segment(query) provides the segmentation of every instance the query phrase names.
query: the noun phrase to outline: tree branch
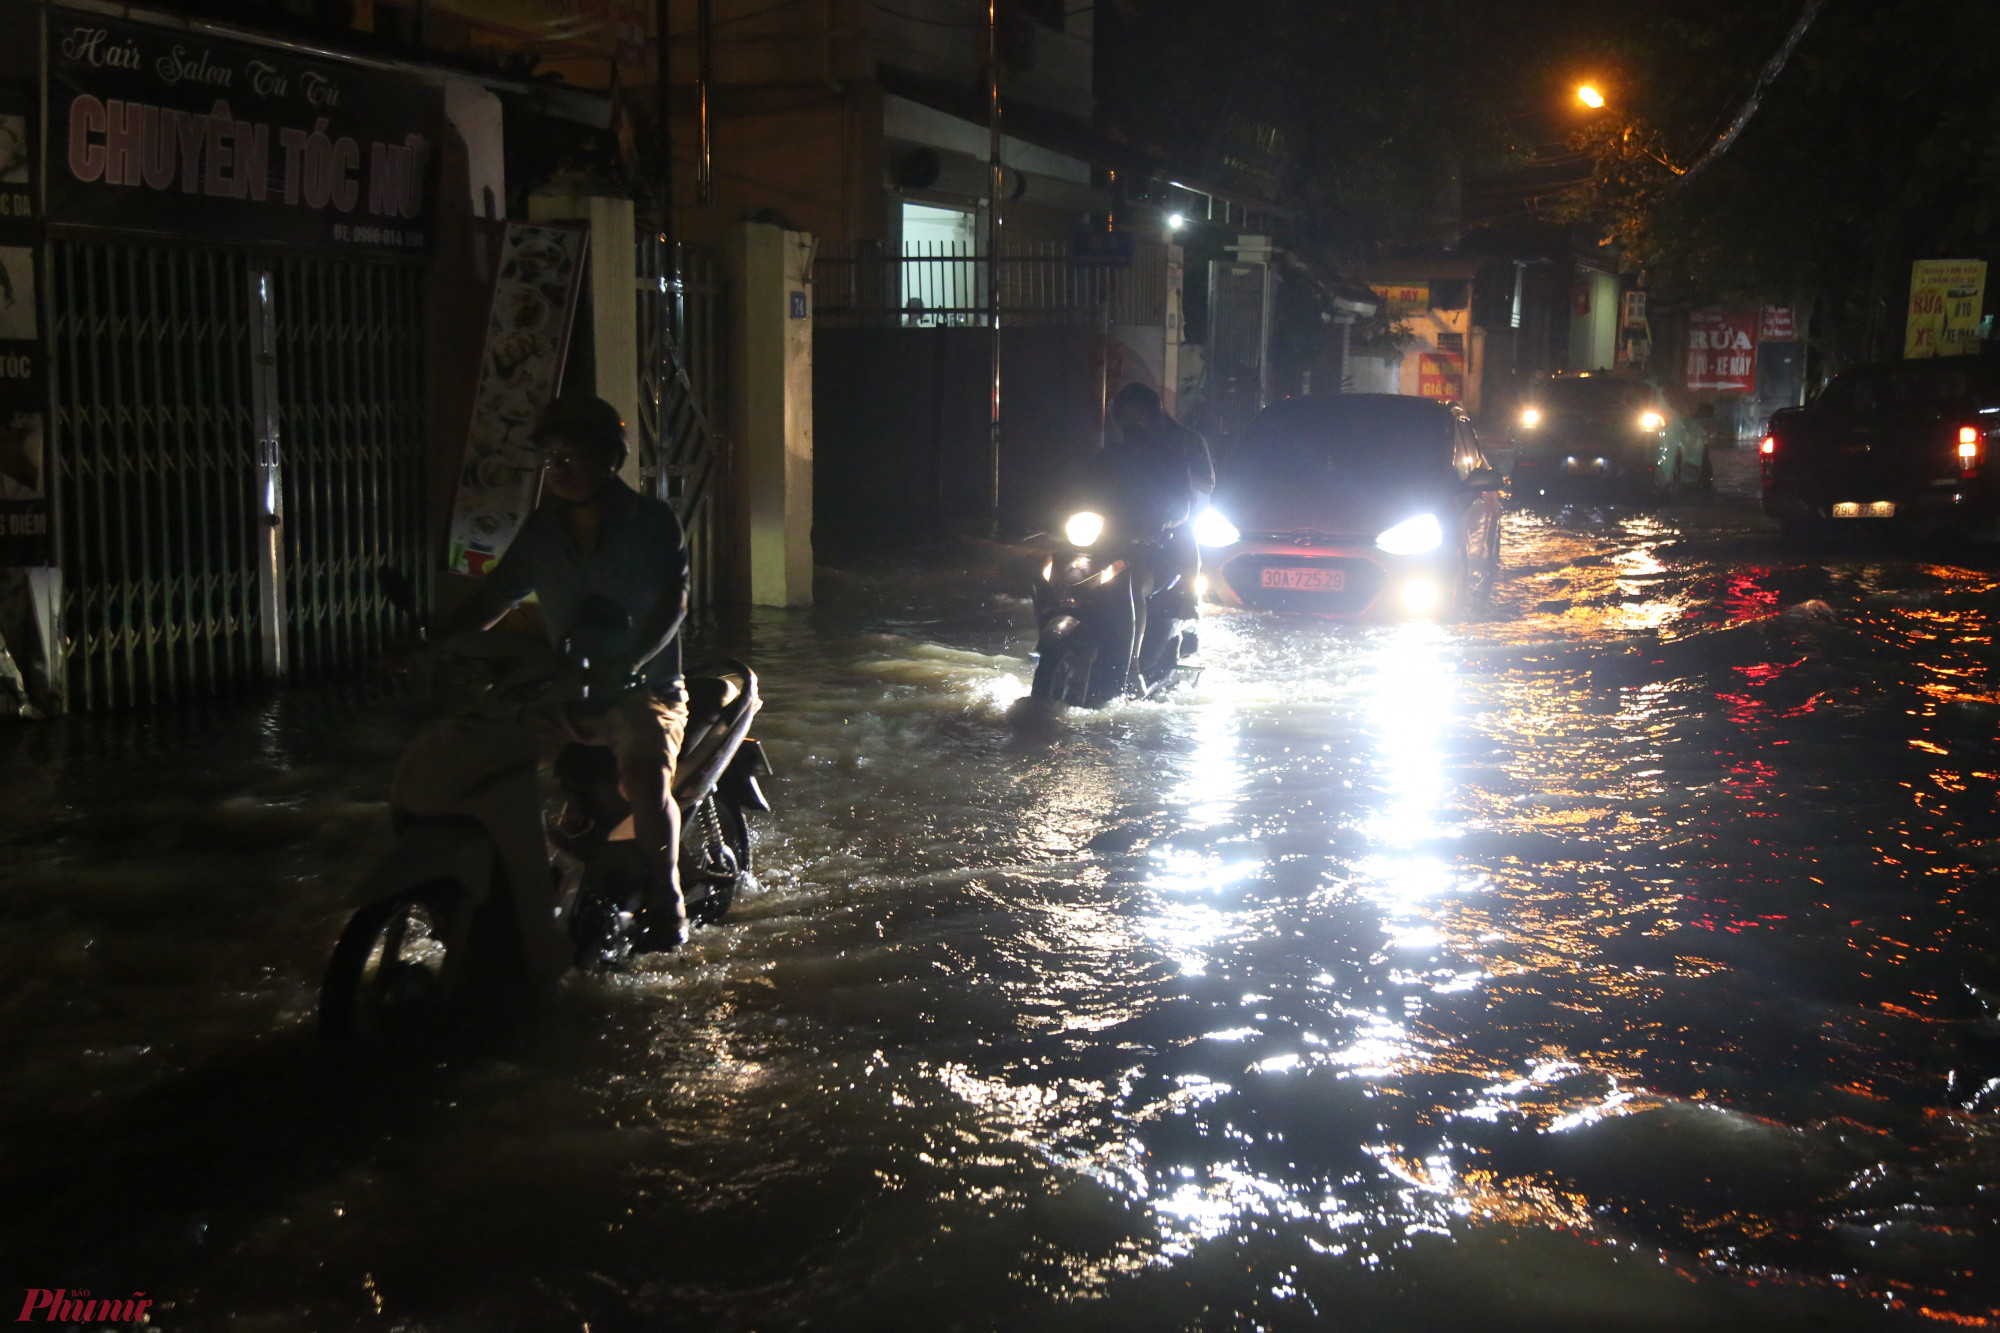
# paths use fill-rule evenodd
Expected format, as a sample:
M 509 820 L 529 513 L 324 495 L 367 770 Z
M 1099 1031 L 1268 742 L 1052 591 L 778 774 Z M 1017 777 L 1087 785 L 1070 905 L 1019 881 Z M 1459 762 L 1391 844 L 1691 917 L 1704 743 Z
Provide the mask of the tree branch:
M 1678 177 L 1681 185 L 1690 182 L 1727 151 L 1760 108 L 1762 95 L 1782 72 L 1793 53 L 1824 4 L 1826 0 L 1808 0 L 1784 41 L 1764 67 L 1747 100 L 1722 134 L 1703 156 Z

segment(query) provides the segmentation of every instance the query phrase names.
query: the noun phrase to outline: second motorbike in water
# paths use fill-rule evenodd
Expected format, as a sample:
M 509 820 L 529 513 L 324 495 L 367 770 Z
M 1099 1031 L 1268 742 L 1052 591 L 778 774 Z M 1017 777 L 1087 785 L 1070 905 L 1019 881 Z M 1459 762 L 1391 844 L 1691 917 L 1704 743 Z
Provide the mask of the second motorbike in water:
M 1100 707 L 1120 698 L 1145 698 L 1198 669 L 1188 665 L 1198 649 L 1199 600 L 1185 551 L 1192 534 L 1133 516 L 1132 507 L 1107 504 L 1073 511 L 1063 525 L 1062 538 L 1040 570 L 1033 591 L 1038 630 L 1037 663 L 1031 688 L 1032 696 L 1079 707 Z

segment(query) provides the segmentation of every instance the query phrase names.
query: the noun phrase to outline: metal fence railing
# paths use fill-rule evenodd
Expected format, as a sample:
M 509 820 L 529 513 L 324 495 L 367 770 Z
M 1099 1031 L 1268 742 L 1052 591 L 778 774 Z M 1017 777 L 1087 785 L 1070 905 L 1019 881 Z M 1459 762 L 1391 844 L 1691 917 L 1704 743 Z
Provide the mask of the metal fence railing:
M 900 255 L 870 241 L 845 244 L 822 243 L 814 263 L 814 319 L 817 327 L 985 327 L 990 320 L 987 304 L 988 258 L 973 244 L 958 242 L 906 242 Z M 1138 245 L 1132 264 L 1123 268 L 1077 265 L 1066 242 L 1030 241 L 1005 244 L 998 263 L 1002 326 L 1087 324 L 1105 312 L 1113 325 L 1164 324 L 1167 303 L 1165 253 L 1160 245 Z
M 639 434 L 642 482 L 648 492 L 673 503 L 686 529 L 690 553 L 690 621 L 699 625 L 709 620 L 725 598 L 730 528 L 725 500 L 729 462 L 727 421 L 728 295 L 722 266 L 713 256 L 669 243 L 657 235 L 640 237 L 637 276 L 641 377 Z

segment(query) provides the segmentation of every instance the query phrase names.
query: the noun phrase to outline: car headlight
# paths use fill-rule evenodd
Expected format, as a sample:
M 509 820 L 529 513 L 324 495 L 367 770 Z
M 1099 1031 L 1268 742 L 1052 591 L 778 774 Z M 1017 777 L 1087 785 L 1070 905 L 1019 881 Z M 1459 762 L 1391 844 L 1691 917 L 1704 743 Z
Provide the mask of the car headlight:
M 1540 424 L 1542 415 L 1538 409 L 1530 408 L 1523 410 L 1520 417 L 1521 425 L 1526 428 L 1534 428 Z
M 1433 514 L 1424 513 L 1401 522 L 1377 535 L 1376 544 L 1379 549 L 1393 555 L 1417 555 L 1435 550 L 1442 544 L 1444 534 L 1440 523 Z
M 1241 533 L 1230 521 L 1214 508 L 1206 508 L 1194 519 L 1193 534 L 1199 545 L 1209 547 L 1224 547 L 1233 545 L 1241 539 Z
M 1070 516 L 1064 527 L 1064 535 L 1071 544 L 1078 547 L 1090 547 L 1103 535 L 1106 524 L 1103 516 L 1093 511 L 1081 511 Z
M 1657 431 L 1663 428 L 1665 424 L 1665 418 L 1657 412 L 1649 411 L 1640 416 L 1639 423 L 1642 429 L 1648 431 Z

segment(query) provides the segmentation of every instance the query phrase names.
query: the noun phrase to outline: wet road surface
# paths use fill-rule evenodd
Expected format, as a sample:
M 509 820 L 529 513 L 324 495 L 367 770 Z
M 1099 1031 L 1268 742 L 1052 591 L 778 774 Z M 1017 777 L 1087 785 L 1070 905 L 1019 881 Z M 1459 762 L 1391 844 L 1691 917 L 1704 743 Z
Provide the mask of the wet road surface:
M 409 702 L 327 691 L 152 720 L 86 719 L 0 733 L 0 1175 L 0 1288 L 148 1292 L 166 1329 L 1709 1329 L 1960 1327 L 2000 1324 L 2000 752 L 1993 642 L 2000 560 L 1896 551 L 1782 552 L 1750 501 L 1755 460 L 1729 456 L 1716 497 L 1636 517 L 1508 517 L 1505 579 L 1490 610 L 1462 625 L 1353 628 L 1224 611 L 1204 626 L 1205 676 L 1162 702 L 1048 718 L 1020 706 L 1031 665 L 1024 560 L 982 551 L 924 565 L 866 561 L 823 572 L 817 611 L 753 624 L 778 813 L 756 826 L 761 889 L 659 970 L 574 985 L 528 1030 L 428 1059 L 333 1059 L 307 1031 L 317 978 L 358 872 L 384 843 L 386 774 L 420 716 Z

